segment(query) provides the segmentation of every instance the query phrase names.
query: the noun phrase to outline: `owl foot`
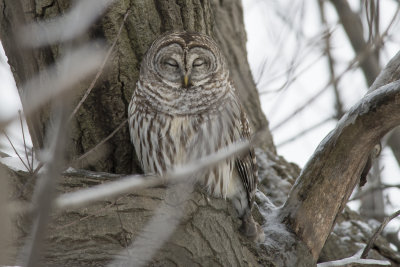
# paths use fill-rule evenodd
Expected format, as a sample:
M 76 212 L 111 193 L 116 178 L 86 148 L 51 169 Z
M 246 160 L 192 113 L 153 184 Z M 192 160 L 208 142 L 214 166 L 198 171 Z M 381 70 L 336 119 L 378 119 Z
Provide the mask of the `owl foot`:
M 258 223 L 254 221 L 253 217 L 249 211 L 242 219 L 242 224 L 240 228 L 240 230 L 245 236 L 251 240 L 256 243 L 260 243 L 264 242 L 265 238 L 265 236 L 264 232 L 262 228 Z

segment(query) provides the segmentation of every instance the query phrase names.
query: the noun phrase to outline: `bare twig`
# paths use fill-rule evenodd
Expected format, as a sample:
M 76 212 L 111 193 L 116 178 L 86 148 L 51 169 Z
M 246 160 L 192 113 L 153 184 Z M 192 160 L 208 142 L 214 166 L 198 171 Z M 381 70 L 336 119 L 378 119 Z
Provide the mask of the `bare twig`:
M 289 138 L 277 144 L 276 146 L 279 147 L 283 146 L 289 143 L 294 141 L 299 138 L 313 130 L 314 130 L 319 127 L 330 121 L 334 120 L 334 118 L 333 117 L 329 117 L 309 127 Z
M 28 155 L 26 142 L 25 137 L 23 124 L 21 112 L 19 109 L 18 114 L 19 112 L 20 125 L 23 137 L 23 141 L 25 153 L 26 158 L 28 166 L 29 166 L 29 172 L 32 173 L 33 171 L 33 164 L 31 166 L 30 163 Z M 33 153 L 32 155 L 32 160 L 33 158 Z M 33 162 L 33 160 L 31 161 Z
M 357 67 L 362 60 L 367 57 L 377 48 L 373 45 L 376 44 L 381 43 L 383 39 L 387 36 L 389 27 L 390 29 L 391 23 L 384 33 L 372 43 L 367 45 L 361 53 L 357 54 L 353 60 L 351 60 L 347 67 L 338 75 L 337 75 L 335 79 L 331 80 L 320 90 L 314 95 L 306 101 L 303 105 L 296 109 L 278 123 L 271 127 L 271 131 L 276 130 L 291 120 L 303 110 L 322 95 L 329 87 L 332 84 L 339 81 L 348 71 L 355 67 Z
M 330 42 L 331 35 L 329 31 L 327 31 L 327 35 L 325 37 L 325 52 L 327 56 L 330 75 L 332 82 L 333 80 L 332 85 L 335 97 L 336 120 L 337 119 L 338 120 L 343 116 L 344 112 L 343 106 L 342 102 L 340 98 L 340 92 L 338 86 L 338 81 L 336 81 L 335 76 L 336 76 L 335 71 L 335 62 L 332 56 L 331 51 L 331 40 Z M 318 0 L 319 7 L 321 20 L 325 28 L 328 29 L 328 26 L 325 13 L 325 2 L 322 0 Z
M 400 189 L 400 185 L 399 184 L 395 185 L 384 184 L 380 184 L 379 186 L 374 187 L 370 187 L 367 189 L 362 191 L 358 191 L 356 195 L 349 200 L 350 201 L 354 201 L 359 199 L 366 195 L 367 195 L 375 191 L 380 190 L 384 190 L 392 188 L 396 188 Z
M 94 147 L 78 158 L 74 160 L 72 164 L 73 166 L 77 164 L 86 158 L 93 152 L 95 151 L 105 143 L 111 138 L 127 123 L 128 119 L 126 119 L 122 121 L 117 128 L 100 142 Z
M 33 173 L 33 175 L 39 174 L 38 173 L 40 170 L 44 165 L 43 161 L 42 163 L 41 161 L 35 169 Z
M 35 153 L 33 145 L 32 148 L 30 152 L 31 152 L 31 161 L 32 171 L 34 167 L 34 158 L 36 154 Z
M 9 137 L 5 131 L 3 131 L 3 133 L 12 147 L 14 151 L 18 157 L 25 167 L 27 171 L 31 173 L 31 170 L 24 161 L 14 146 L 12 142 Z
M 261 90 L 259 91 L 259 95 L 263 95 L 272 93 L 276 93 L 281 91 L 289 87 L 289 85 L 298 79 L 301 75 L 307 71 L 319 61 L 322 57 L 323 53 L 321 53 L 321 54 L 303 68 L 299 70 L 296 73 L 296 67 L 298 70 L 299 66 L 294 65 L 294 61 L 288 69 L 287 67 L 285 74 L 286 74 L 286 78 L 282 85 L 279 88 L 266 90 Z M 264 84 L 260 85 L 259 84 L 259 88 L 262 88 L 266 85 Z
M 300 68 L 301 64 L 302 64 L 309 53 L 315 52 L 315 48 L 317 48 L 321 40 L 321 36 L 324 36 L 329 33 L 323 32 L 318 34 L 314 37 L 306 44 L 309 50 L 303 53 L 301 57 L 299 53 L 296 53 L 295 58 L 292 59 L 288 67 L 281 73 L 277 74 L 273 77 L 269 77 L 269 80 L 261 84 L 256 83 L 259 89 L 264 87 L 282 76 L 286 76 L 283 84 L 276 89 L 263 90 L 259 90 L 259 94 L 262 95 L 271 93 L 275 93 L 283 90 L 289 87 L 289 85 L 305 72 L 311 67 L 318 61 L 322 58 L 322 54 L 316 57 L 316 59 L 311 62 L 301 69 Z M 278 51 L 277 56 L 279 57 L 280 53 Z M 273 62 L 275 60 L 269 60 Z
M 381 224 L 370 239 L 367 245 L 363 251 L 361 255 L 361 259 L 365 259 L 368 255 L 368 254 L 374 243 L 383 230 L 390 221 L 400 215 L 400 210 L 396 211 L 396 212 L 385 218 Z
M 90 85 L 82 98 L 73 111 L 69 117 L 68 122 L 70 122 L 77 112 L 83 103 L 91 92 L 94 87 L 95 84 L 102 73 L 110 55 L 111 55 L 112 52 L 122 31 L 124 25 L 129 14 L 129 11 L 127 11 L 124 17 L 120 27 L 112 45 L 111 46 L 108 50 L 100 67 L 95 77 L 92 81 Z

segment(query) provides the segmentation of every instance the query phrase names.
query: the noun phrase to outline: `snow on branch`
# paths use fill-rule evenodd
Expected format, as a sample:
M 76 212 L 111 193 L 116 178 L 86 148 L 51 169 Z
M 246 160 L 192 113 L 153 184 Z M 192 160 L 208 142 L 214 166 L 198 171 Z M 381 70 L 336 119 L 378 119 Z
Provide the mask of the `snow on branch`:
M 367 266 L 370 265 L 377 266 L 375 265 L 384 266 L 390 266 L 391 264 L 389 261 L 383 260 L 366 259 L 362 259 L 361 256 L 363 249 L 361 249 L 354 255 L 348 258 L 346 258 L 339 260 L 327 262 L 325 262 L 317 264 L 317 267 L 329 267 L 342 266 L 346 266 L 350 264 L 356 264 L 363 265 Z
M 287 201 L 281 211 L 281 219 L 295 232 L 297 236 L 305 242 L 316 260 L 331 230 L 336 217 L 343 209 L 355 186 L 358 182 L 366 164 L 369 153 L 385 134 L 400 123 L 400 79 L 368 94 L 355 105 L 345 114 L 336 127 L 320 144 L 298 178 L 290 193 Z

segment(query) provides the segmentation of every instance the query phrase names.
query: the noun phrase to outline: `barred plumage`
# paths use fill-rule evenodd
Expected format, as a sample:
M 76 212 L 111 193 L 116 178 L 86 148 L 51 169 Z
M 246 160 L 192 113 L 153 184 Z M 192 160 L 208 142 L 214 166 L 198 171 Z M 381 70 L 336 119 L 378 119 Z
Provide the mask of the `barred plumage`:
M 129 107 L 129 125 L 132 142 L 143 169 L 147 173 L 153 173 L 162 175 L 173 165 L 182 164 L 201 158 L 237 141 L 250 138 L 250 130 L 247 119 L 233 86 L 229 79 L 229 73 L 224 59 L 217 45 L 210 37 L 200 34 L 182 32 L 164 35 L 152 43 L 142 62 L 139 79 Z M 239 216 L 253 222 L 250 211 L 252 206 L 257 184 L 257 167 L 253 150 L 249 149 L 248 153 L 236 159 L 232 158 L 207 171 L 196 177 L 197 181 L 205 186 L 212 195 L 232 199 Z

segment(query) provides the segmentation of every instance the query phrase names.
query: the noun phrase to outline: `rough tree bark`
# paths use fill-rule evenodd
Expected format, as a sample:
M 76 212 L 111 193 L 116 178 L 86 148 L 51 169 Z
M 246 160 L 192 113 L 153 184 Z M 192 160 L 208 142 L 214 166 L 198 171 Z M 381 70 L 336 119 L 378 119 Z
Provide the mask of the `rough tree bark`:
M 177 0 L 147 1 L 125 0 L 115 2 L 87 33 L 79 37 L 78 43 L 83 40 L 101 38 L 111 44 L 114 40 L 126 12 L 130 12 L 118 41 L 113 57 L 109 61 L 109 67 L 79 110 L 71 123 L 71 131 L 69 157 L 73 159 L 94 147 L 114 130 L 127 116 L 127 109 L 138 75 L 141 59 L 151 43 L 157 36 L 166 31 L 194 31 L 208 34 L 216 39 L 227 59 L 231 71 L 231 75 L 238 89 L 241 100 L 248 113 L 252 126 L 257 130 L 269 125 L 261 110 L 258 94 L 248 65 L 246 53 L 246 37 L 240 0 L 215 1 L 211 0 L 203 1 L 199 0 L 183 1 Z M 40 70 L 53 63 L 62 55 L 63 45 L 43 47 L 39 49 L 28 49 L 24 47 L 18 47 L 17 30 L 20 25 L 56 17 L 67 12 L 71 5 L 71 0 L 40 0 L 35 1 L 25 0 L 1 0 L 0 5 L 0 36 L 15 78 L 18 88 Z M 102 148 L 102 157 L 89 161 L 89 169 L 117 173 L 130 173 L 138 172 L 138 167 L 132 164 L 134 155 L 126 126 L 115 134 Z M 42 148 L 46 129 L 50 123 L 50 106 L 47 106 L 34 116 L 29 116 L 27 120 L 34 147 Z M 265 127 L 263 147 L 275 152 L 269 130 Z M 79 94 L 74 97 L 74 106 L 78 103 L 89 83 L 80 84 Z M 20 96 L 25 93 L 20 91 Z
M 397 81 L 373 97 L 368 97 L 347 117 L 354 119 L 354 124 L 342 123 L 328 139 L 327 143 L 318 150 L 294 186 L 286 203 L 281 209 L 275 208 L 260 192 L 257 199 L 258 206 L 254 207 L 254 216 L 264 228 L 267 242 L 257 246 L 242 237 L 238 231 L 240 223 L 229 203 L 223 200 L 209 198 L 200 191 L 194 192 L 187 204 L 183 218 L 174 234 L 152 259 L 150 264 L 156 266 L 220 266 L 312 266 L 316 262 L 320 251 L 355 184 L 365 162 L 364 152 L 387 130 L 400 122 L 399 113 L 400 89 Z M 259 108 L 258 98 L 245 57 L 245 40 L 240 1 L 119 1 L 98 21 L 88 34 L 79 39 L 102 37 L 113 40 L 126 12 L 131 12 L 121 36 L 111 66 L 73 121 L 72 129 L 73 156 L 88 150 L 115 128 L 126 117 L 126 107 L 133 89 L 141 57 L 154 37 L 165 30 L 180 29 L 201 31 L 214 36 L 226 54 L 242 100 L 256 129 L 267 123 Z M 108 199 L 90 206 L 54 214 L 52 223 L 49 228 L 47 240 L 48 244 L 42 266 L 103 266 L 116 256 L 123 258 L 128 255 L 123 249 L 140 234 L 143 227 L 165 197 L 165 188 L 160 187 L 138 191 L 113 199 Z M 48 18 L 64 12 L 69 6 L 70 1 L 21 1 L 1 0 L 0 5 L 1 36 L 18 85 L 24 83 L 40 69 L 57 59 L 62 49 L 55 46 L 33 50 L 14 50 L 12 26 L 32 21 L 38 18 Z M 291 184 L 298 174 L 298 170 L 275 154 L 270 134 L 266 132 L 263 151 L 258 152 L 261 182 L 260 188 L 277 206 L 284 203 Z M 131 172 L 131 148 L 126 128 L 108 143 L 108 154 L 90 168 L 119 172 Z M 110 174 L 72 171 L 64 174 L 58 189 L 62 193 L 116 180 L 118 176 Z M 10 194 L 27 202 L 31 199 L 32 176 L 22 173 L 16 173 L 1 166 L 10 182 Z M 28 119 L 35 144 L 40 147 L 49 115 L 45 108 L 36 116 Z M 29 232 L 30 223 L 25 216 L 17 216 L 14 239 L 19 247 Z M 400 261 L 388 246 L 380 243 L 376 245 L 379 251 L 390 251 L 380 254 L 396 262 Z M 382 128 L 375 127 L 378 115 Z M 363 104 L 370 104 L 371 110 L 363 109 Z M 360 133 L 357 139 L 351 133 Z M 14 264 L 15 252 L 10 263 Z M 325 259 L 333 258 L 325 253 Z M 352 146 L 355 150 L 349 153 Z

